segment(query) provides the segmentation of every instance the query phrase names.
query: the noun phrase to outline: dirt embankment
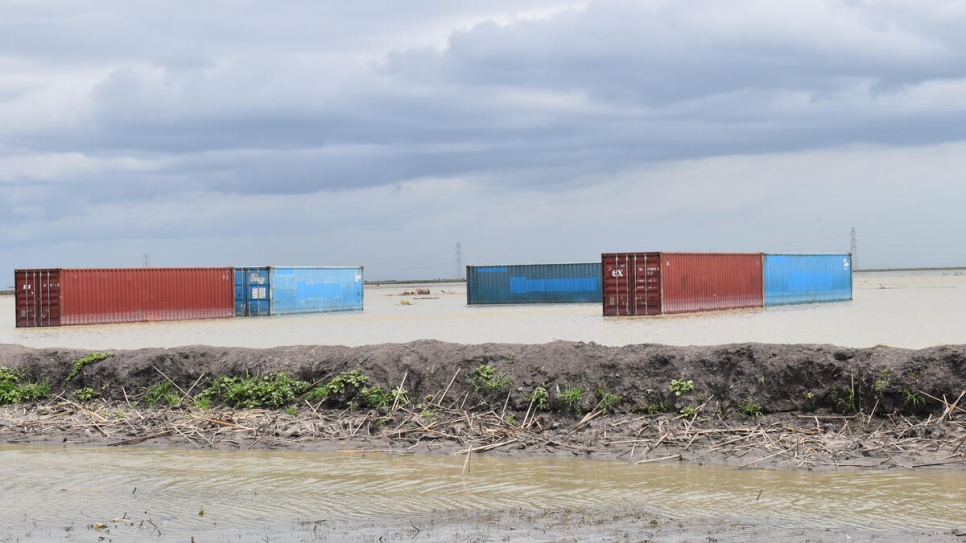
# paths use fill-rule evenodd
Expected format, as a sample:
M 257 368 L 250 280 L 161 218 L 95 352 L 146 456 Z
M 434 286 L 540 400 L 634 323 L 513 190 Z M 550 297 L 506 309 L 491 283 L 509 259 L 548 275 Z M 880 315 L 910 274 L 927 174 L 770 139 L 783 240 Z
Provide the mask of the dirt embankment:
M 845 467 L 966 467 L 966 345 L 913 350 L 880 347 L 859 349 L 819 345 L 740 344 L 709 347 L 642 345 L 608 347 L 590 343 L 556 342 L 537 345 L 501 344 L 466 345 L 429 341 L 360 347 L 306 346 L 255 349 L 197 346 L 112 352 L 112 356 L 76 368 L 87 351 L 0 345 L 0 364 L 18 372 L 21 381 L 50 383 L 52 399 L 0 409 L 0 442 L 75 442 L 111 445 L 156 444 L 225 448 L 274 447 L 325 450 L 360 448 L 413 452 L 487 452 L 491 454 L 577 454 L 618 458 L 636 462 L 687 460 L 745 466 L 814 469 Z M 243 409 L 215 404 L 203 409 L 193 401 L 216 377 L 240 377 L 281 372 L 317 386 L 356 369 L 369 378 L 366 385 L 407 392 L 389 405 L 370 407 L 355 388 L 324 401 L 298 397 L 279 409 Z M 145 393 L 160 383 L 169 383 L 181 403 L 149 408 Z M 82 403 L 76 391 L 85 389 L 94 399 Z

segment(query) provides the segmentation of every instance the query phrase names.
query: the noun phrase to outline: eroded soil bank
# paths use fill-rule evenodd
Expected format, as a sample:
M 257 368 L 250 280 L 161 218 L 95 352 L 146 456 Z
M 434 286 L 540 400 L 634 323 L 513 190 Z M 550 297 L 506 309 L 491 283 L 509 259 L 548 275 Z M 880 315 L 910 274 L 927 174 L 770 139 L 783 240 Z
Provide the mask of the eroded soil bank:
M 578 454 L 618 458 L 636 462 L 680 460 L 790 469 L 832 469 L 844 467 L 966 467 L 966 400 L 966 346 L 944 346 L 912 351 L 885 347 L 858 349 L 819 345 L 740 344 L 711 347 L 640 345 L 606 347 L 591 343 L 556 342 L 538 345 L 498 344 L 468 345 L 423 341 L 362 347 L 308 346 L 255 349 L 196 346 L 111 352 L 112 356 L 77 368 L 87 351 L 0 345 L 0 364 L 18 372 L 22 382 L 48 382 L 53 394 L 47 401 L 6 406 L 0 413 L 1 442 L 77 442 L 109 445 L 154 444 L 214 447 L 282 447 L 317 450 L 349 448 L 448 453 L 469 451 L 511 455 Z M 365 385 L 406 392 L 389 406 L 369 407 L 355 388 L 321 402 L 297 397 L 279 409 L 247 409 L 215 404 L 202 409 L 192 400 L 217 377 L 240 377 L 281 372 L 317 386 L 353 370 L 369 377 Z M 181 402 L 149 408 L 145 393 L 160 383 L 169 383 Z M 76 391 L 94 392 L 92 401 L 81 401 Z

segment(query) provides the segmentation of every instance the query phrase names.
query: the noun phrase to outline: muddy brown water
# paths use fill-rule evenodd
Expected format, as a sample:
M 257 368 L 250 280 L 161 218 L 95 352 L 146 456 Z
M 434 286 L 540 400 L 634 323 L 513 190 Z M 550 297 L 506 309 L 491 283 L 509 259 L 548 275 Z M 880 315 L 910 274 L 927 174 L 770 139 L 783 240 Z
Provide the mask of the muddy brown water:
M 474 456 L 466 475 L 463 457 L 301 453 L 290 451 L 206 451 L 178 449 L 5 446 L 0 447 L 0 541 L 186 541 L 201 534 L 200 541 L 263 541 L 344 540 L 362 521 L 372 528 L 371 541 L 379 541 L 383 526 L 401 526 L 398 540 L 417 540 L 420 530 L 408 518 L 432 524 L 435 512 L 633 508 L 673 518 L 737 519 L 775 527 L 861 527 L 873 530 L 966 528 L 966 471 L 847 471 L 827 473 L 748 470 L 674 462 L 647 465 L 559 458 L 506 458 Z M 254 347 L 306 344 L 358 345 L 431 339 L 463 343 L 507 342 L 540 343 L 560 339 L 615 345 L 638 343 L 705 345 L 746 342 L 783 343 L 824 343 L 857 347 L 884 345 L 912 348 L 966 343 L 966 277 L 962 270 L 856 273 L 853 302 L 658 318 L 603 318 L 597 305 L 466 307 L 463 285 L 431 286 L 431 296 L 405 295 L 406 286 L 367 286 L 365 311 L 342 314 L 40 329 L 15 329 L 13 297 L 0 296 L 0 343 L 91 349 L 129 349 L 200 344 Z M 458 525 L 463 540 L 480 540 L 481 529 Z M 531 540 L 513 533 L 492 540 Z
M 0 446 L 0 532 L 23 541 L 86 540 L 104 535 L 116 541 L 141 540 L 188 541 L 190 537 L 204 535 L 204 541 L 324 540 L 325 531 L 360 521 L 378 525 L 382 520 L 411 516 L 424 519 L 433 512 L 523 509 L 544 511 L 633 507 L 670 518 L 702 517 L 786 528 L 855 526 L 872 530 L 952 528 L 966 523 L 966 472 L 922 471 L 850 471 L 822 473 L 734 469 L 677 462 L 642 465 L 555 457 L 516 459 L 474 456 L 467 467 L 463 457 L 434 455 L 394 455 L 382 453 L 309 453 L 286 451 L 223 451 L 138 448 L 128 449 L 69 447 Z
M 855 347 L 888 346 L 914 348 L 966 342 L 966 269 L 907 272 L 868 272 L 855 274 L 853 302 L 793 306 L 688 315 L 652 317 L 602 317 L 599 304 L 491 306 L 467 306 L 465 284 L 430 285 L 430 296 L 404 295 L 416 287 L 366 285 L 364 311 L 355 312 L 174 322 L 25 329 L 14 328 L 14 297 L 0 295 L 0 343 L 20 344 L 31 347 L 68 347 L 84 349 L 130 349 L 192 345 L 207 345 L 260 348 L 290 345 L 339 345 L 356 346 L 430 339 L 459 343 L 543 343 L 559 339 L 615 346 L 637 343 L 658 343 L 672 345 L 714 345 L 732 343 L 819 343 Z

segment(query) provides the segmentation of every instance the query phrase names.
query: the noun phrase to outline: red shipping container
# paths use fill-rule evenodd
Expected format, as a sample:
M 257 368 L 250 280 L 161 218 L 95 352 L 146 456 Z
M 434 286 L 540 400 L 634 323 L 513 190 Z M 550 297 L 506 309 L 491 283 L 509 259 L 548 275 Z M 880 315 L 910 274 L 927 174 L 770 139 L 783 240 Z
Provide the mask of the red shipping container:
M 607 316 L 671 314 L 717 310 L 763 307 L 762 253 L 672 253 L 648 252 L 644 253 L 610 253 L 601 255 L 604 291 L 603 314 Z
M 119 269 L 69 269 L 19 270 L 15 271 L 17 294 L 17 327 L 26 327 L 222 318 L 232 317 L 234 309 L 233 268 L 123 268 Z

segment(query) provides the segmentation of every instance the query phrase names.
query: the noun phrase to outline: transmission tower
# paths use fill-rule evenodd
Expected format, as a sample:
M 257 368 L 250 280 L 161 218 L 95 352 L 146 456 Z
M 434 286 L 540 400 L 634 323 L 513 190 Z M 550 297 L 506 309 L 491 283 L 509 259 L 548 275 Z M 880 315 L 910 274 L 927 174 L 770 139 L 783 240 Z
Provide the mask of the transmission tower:
M 851 240 L 850 249 L 852 268 L 854 271 L 857 267 L 857 249 L 856 232 L 854 226 L 851 230 Z
M 150 255 L 148 254 L 144 254 L 143 261 L 143 267 L 149 267 L 151 266 Z
M 455 249 L 455 265 L 456 271 L 455 278 L 459 280 L 463 279 L 463 267 L 462 252 L 461 243 L 457 241 Z

